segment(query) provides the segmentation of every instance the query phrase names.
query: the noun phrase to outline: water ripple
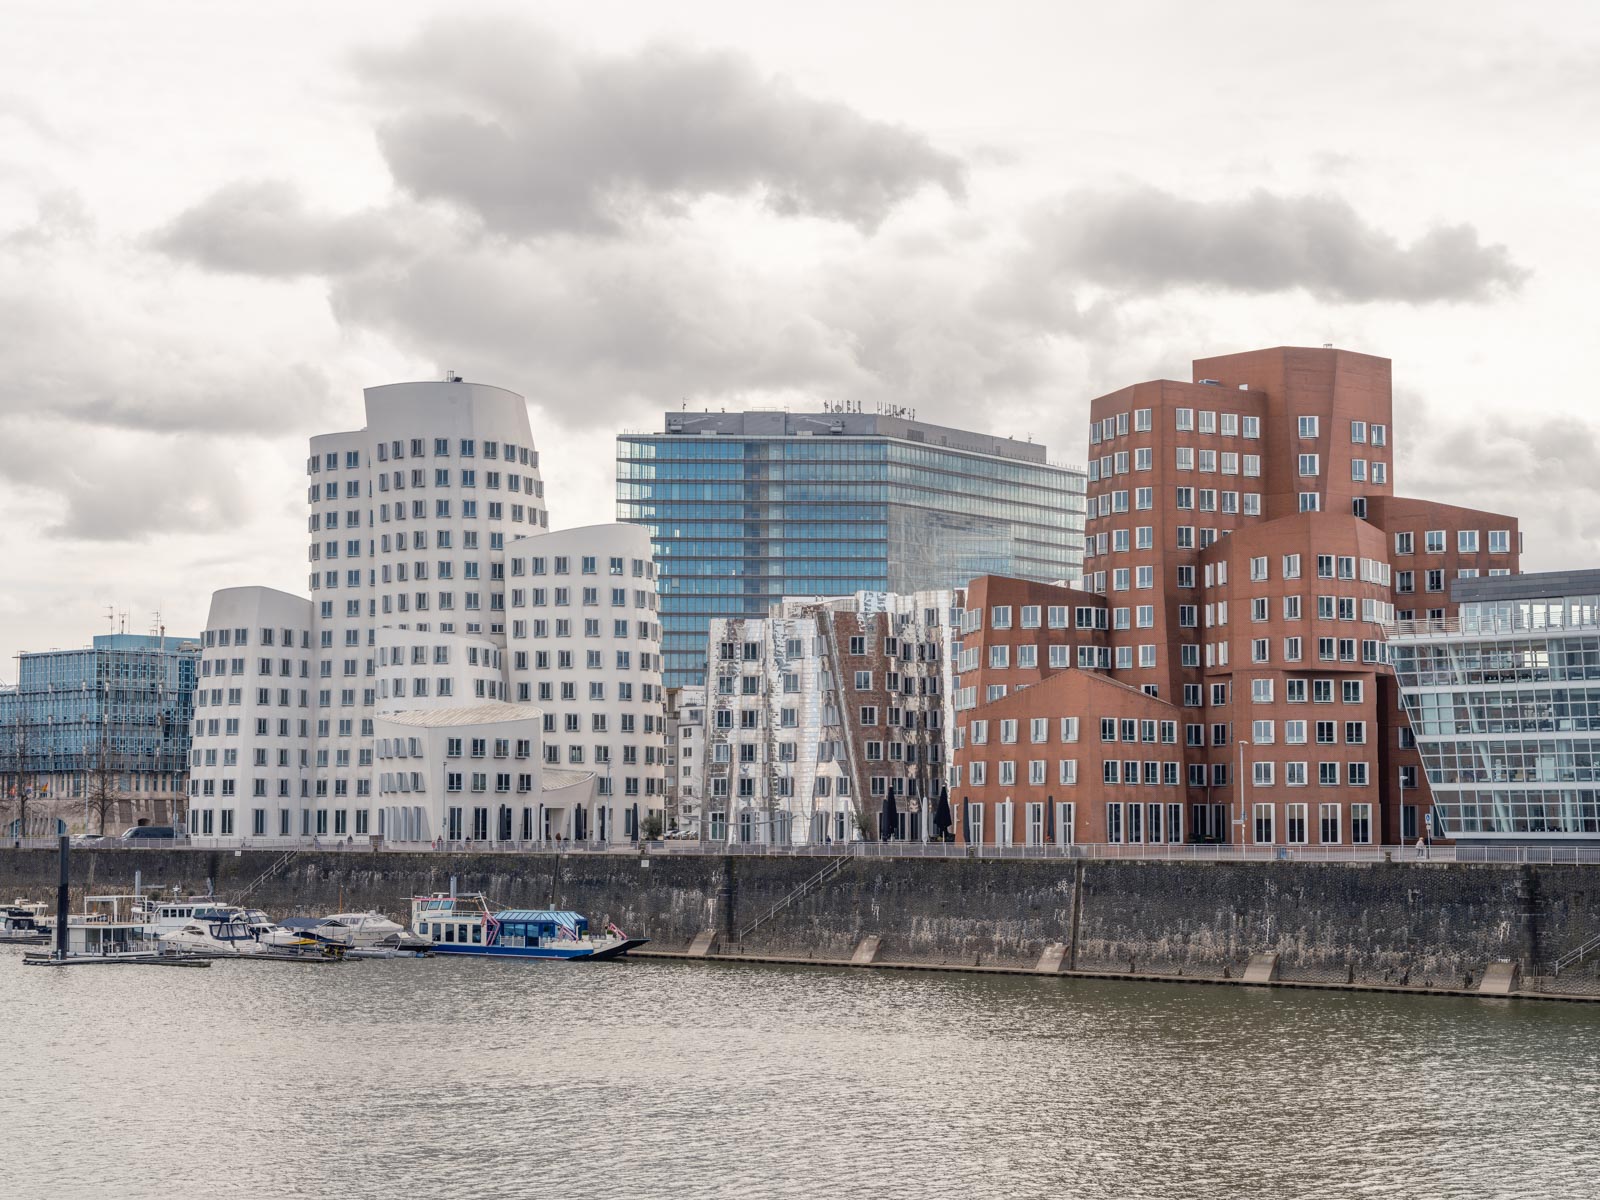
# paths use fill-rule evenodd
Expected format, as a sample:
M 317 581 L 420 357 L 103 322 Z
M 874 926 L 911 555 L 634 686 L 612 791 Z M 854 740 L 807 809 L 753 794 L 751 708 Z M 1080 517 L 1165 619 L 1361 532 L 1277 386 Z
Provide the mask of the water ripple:
M 22 970 L 16 951 L 0 951 L 0 1113 L 8 1142 L 0 1194 L 32 1197 L 313 1196 L 634 1197 L 1189 1197 L 1590 1197 L 1600 1163 L 1600 1007 L 1019 978 L 637 961 L 592 967 L 484 961 L 360 962 L 323 970 L 222 963 L 206 971 Z

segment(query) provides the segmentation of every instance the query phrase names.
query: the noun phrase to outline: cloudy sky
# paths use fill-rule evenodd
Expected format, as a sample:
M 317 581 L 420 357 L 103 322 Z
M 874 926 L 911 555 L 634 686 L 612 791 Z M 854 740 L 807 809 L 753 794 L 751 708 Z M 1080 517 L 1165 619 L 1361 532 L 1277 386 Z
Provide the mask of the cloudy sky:
M 1398 491 L 1519 513 L 1532 569 L 1600 564 L 1595 389 L 1600 8 L 1589 4 L 1347 3 L 1333 10 L 1275 3 L 655 4 L 78 4 L 58 0 L 0 8 L 0 653 L 77 644 L 107 629 L 107 605 L 143 631 L 159 609 L 171 631 L 199 630 L 211 589 L 245 583 L 304 588 L 304 439 L 359 424 L 362 386 L 456 372 L 525 393 L 545 463 L 554 527 L 610 518 L 615 432 L 656 427 L 664 407 L 888 399 L 917 406 L 921 416 L 1047 441 L 1056 460 L 1082 462 L 1088 400 L 1142 378 L 1188 377 L 1190 358 L 1267 345 L 1333 343 L 1395 360 Z

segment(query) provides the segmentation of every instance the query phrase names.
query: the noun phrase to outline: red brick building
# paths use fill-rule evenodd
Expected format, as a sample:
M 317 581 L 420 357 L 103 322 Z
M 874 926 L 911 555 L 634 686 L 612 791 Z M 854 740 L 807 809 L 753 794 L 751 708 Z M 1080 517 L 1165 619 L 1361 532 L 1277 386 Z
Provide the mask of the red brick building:
M 1384 624 L 1396 619 L 1447 615 L 1450 578 L 1517 571 L 1520 543 L 1514 518 L 1395 496 L 1390 361 L 1340 350 L 1280 348 L 1195 361 L 1195 382 L 1156 381 L 1125 388 L 1092 402 L 1084 591 L 981 579 L 971 586 L 958 666 L 953 801 L 984 819 L 956 821 L 975 841 L 1063 841 L 1067 828 L 1078 841 L 1214 841 L 1290 845 L 1356 845 L 1413 840 L 1425 824 L 1430 797 L 1383 653 Z M 1062 718 L 1076 718 L 1077 748 L 1062 740 Z M 1023 668 L 1018 650 L 1031 638 L 1037 645 Z M 1071 620 L 1055 629 L 1048 614 L 1065 611 Z M 1004 723 L 1015 741 L 997 741 L 997 724 Z M 1024 626 L 1021 607 L 1046 618 Z M 1041 728 L 1054 739 L 1028 741 Z

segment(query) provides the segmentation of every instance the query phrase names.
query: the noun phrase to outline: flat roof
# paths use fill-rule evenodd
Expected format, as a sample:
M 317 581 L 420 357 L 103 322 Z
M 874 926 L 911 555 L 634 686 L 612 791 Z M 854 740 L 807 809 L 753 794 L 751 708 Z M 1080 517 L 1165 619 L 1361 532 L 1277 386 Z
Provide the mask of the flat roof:
M 756 410 L 740 412 L 719 412 L 669 411 L 663 415 L 663 432 L 644 436 L 796 437 L 800 436 L 885 437 L 947 449 L 1051 466 L 1045 444 L 918 421 L 910 417 L 908 409 L 904 415 L 828 411 L 801 413 Z
M 1451 596 L 1454 602 L 1463 603 L 1505 600 L 1552 598 L 1580 595 L 1600 595 L 1600 568 L 1517 574 L 1505 576 L 1466 578 L 1452 581 Z

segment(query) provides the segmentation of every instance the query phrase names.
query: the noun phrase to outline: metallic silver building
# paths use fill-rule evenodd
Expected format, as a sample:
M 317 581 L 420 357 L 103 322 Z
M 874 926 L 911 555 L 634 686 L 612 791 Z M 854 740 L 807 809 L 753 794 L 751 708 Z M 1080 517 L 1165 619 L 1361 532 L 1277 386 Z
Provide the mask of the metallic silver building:
M 1399 623 L 1390 633 L 1388 650 L 1434 795 L 1434 812 L 1445 836 L 1469 840 L 1490 839 L 1524 841 L 1600 839 L 1600 570 L 1456 580 L 1451 597 L 1461 606 L 1459 618 Z

